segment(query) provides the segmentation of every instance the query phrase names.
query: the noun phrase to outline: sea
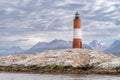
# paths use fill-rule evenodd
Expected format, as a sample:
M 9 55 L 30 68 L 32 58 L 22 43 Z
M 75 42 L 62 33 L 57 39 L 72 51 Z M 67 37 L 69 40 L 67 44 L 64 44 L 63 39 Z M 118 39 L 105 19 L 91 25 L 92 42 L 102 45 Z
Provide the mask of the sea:
M 120 80 L 120 76 L 110 75 L 97 75 L 93 74 L 89 75 L 75 74 L 30 74 L 26 73 L 28 74 L 24 73 L 0 73 L 0 80 Z

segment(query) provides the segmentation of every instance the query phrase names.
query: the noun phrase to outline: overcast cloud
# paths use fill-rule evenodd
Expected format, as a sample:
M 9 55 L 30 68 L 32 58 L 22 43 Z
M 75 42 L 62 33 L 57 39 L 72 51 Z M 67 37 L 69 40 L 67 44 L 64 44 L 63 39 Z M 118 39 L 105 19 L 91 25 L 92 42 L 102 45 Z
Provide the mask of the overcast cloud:
M 38 42 L 43 41 L 50 41 L 54 39 L 62 39 L 70 41 L 72 41 L 73 18 L 76 11 L 79 11 L 82 22 L 82 34 L 83 42 L 86 43 L 93 40 L 110 41 L 110 42 L 114 40 L 120 39 L 120 0 L 0 0 L 0 49 L 9 48 L 7 47 L 15 46 L 19 46 L 25 48 L 30 48 L 30 47 Z

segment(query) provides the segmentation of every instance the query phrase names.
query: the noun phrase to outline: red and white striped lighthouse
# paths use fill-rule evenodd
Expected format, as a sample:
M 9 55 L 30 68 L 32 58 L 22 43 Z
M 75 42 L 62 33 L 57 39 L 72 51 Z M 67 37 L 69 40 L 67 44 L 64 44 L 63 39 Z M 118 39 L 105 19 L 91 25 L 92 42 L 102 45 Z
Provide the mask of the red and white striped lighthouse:
M 74 21 L 74 27 L 73 40 L 73 48 L 82 48 L 82 44 L 81 33 L 81 20 L 80 20 L 78 12 L 76 12 L 75 17 L 73 21 Z

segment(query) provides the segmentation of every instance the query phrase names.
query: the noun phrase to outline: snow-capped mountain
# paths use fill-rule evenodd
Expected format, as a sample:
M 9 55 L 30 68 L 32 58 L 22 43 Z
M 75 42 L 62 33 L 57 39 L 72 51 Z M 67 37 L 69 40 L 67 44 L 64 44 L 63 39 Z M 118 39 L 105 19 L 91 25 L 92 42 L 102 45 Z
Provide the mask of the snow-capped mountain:
M 71 43 L 71 41 L 67 41 L 55 39 L 55 40 L 48 42 L 40 42 L 35 45 L 31 48 L 24 52 L 25 53 L 29 53 L 42 52 L 46 50 L 50 50 L 63 49 L 71 48 L 72 41 Z
M 52 41 L 48 44 L 49 49 L 50 48 L 71 48 L 71 46 L 72 42 L 70 41 L 58 40 L 56 39 Z
M 120 56 L 120 40 L 116 40 L 109 48 L 104 51 L 104 52 L 109 53 L 111 53 L 115 55 Z
M 40 42 L 38 43 L 31 48 L 32 49 L 45 48 L 47 47 L 48 43 L 49 42 Z
M 23 53 L 29 53 L 42 52 L 46 50 L 54 50 L 63 49 L 67 49 L 72 48 L 72 41 L 67 41 L 63 40 L 59 39 L 61 40 L 56 39 L 50 42 L 40 42 L 38 43 L 28 50 Z M 85 44 L 83 44 L 83 48 L 88 49 L 92 49 L 89 45 Z
M 105 43 L 100 42 L 96 40 L 93 40 L 93 41 L 89 43 L 89 46 L 93 48 L 91 49 L 103 51 L 109 47 L 109 45 Z
M 82 44 L 83 49 L 88 49 L 93 50 L 92 47 L 91 47 L 87 44 Z
M 16 54 L 24 52 L 25 50 L 19 47 L 14 46 L 14 47 L 9 48 L 2 52 L 0 52 L 0 55 L 5 55 L 12 54 Z

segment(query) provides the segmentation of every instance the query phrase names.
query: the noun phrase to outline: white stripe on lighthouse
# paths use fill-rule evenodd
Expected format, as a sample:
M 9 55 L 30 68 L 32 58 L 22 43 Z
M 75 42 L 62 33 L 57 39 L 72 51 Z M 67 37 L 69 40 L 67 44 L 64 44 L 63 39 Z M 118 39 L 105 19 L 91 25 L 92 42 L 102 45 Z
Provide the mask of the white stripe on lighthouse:
M 81 29 L 79 28 L 74 28 L 74 33 L 73 37 L 76 38 L 81 38 Z

